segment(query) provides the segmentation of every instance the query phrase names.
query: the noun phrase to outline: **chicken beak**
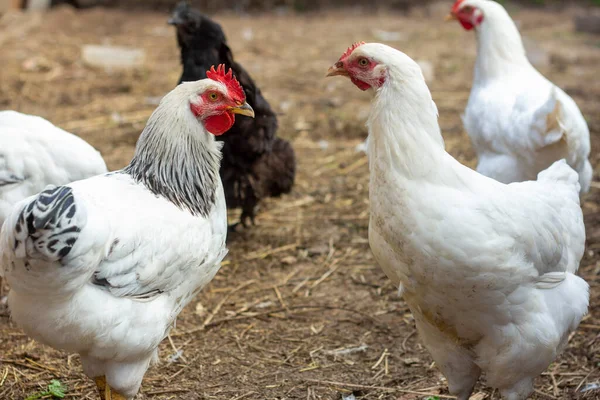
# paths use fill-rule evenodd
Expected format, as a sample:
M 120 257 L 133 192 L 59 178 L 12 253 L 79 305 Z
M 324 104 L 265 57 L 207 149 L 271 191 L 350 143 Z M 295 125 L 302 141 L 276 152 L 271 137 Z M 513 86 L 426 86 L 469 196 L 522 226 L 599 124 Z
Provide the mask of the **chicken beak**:
M 179 25 L 183 25 L 185 21 L 181 16 L 177 14 L 173 14 L 172 17 L 166 22 L 170 25 L 178 26 Z
M 326 77 L 337 76 L 349 76 L 348 72 L 344 69 L 342 62 L 338 62 L 332 66 L 328 69 Z
M 171 18 L 166 22 L 170 25 L 179 25 L 180 23 L 180 21 L 174 18 Z
M 255 116 L 254 110 L 252 108 L 246 101 L 243 105 L 238 106 L 234 107 L 230 107 L 230 111 L 236 114 L 238 114 L 254 118 Z
M 457 20 L 457 18 L 455 14 L 451 12 L 450 14 L 449 14 L 444 18 L 445 22 L 449 22 L 455 20 Z

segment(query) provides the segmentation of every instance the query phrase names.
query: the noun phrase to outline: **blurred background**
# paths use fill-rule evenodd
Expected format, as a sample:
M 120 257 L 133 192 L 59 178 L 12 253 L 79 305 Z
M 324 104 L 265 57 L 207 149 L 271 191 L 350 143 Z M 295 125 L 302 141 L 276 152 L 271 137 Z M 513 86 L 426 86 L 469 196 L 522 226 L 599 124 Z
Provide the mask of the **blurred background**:
M 270 11 L 274 8 L 287 8 L 298 12 L 311 11 L 335 7 L 360 6 L 365 6 L 365 2 L 360 0 L 243 0 L 227 2 L 215 0 L 201 0 L 191 2 L 206 11 L 211 11 L 233 9 L 237 11 Z M 45 8 L 64 3 L 79 7 L 106 6 L 124 8 L 157 9 L 155 10 L 168 9 L 174 5 L 177 1 L 169 0 L 2 0 L 7 4 L 12 4 L 16 7 L 32 7 Z M 375 0 L 369 2 L 368 8 L 377 7 L 385 7 L 393 9 L 407 10 L 415 6 L 423 6 L 436 0 Z M 576 4 L 583 5 L 599 4 L 598 0 L 514 0 L 513 3 L 519 3 L 529 6 L 549 6 L 562 7 Z
M 161 345 L 161 364 L 148 372 L 139 399 L 432 399 L 447 394 L 445 381 L 418 340 L 410 311 L 373 259 L 368 246 L 368 166 L 363 144 L 371 97 L 341 78 L 324 78 L 327 70 L 353 41 L 382 42 L 406 52 L 420 64 L 437 105 L 447 150 L 461 162 L 472 167 L 477 160 L 460 121 L 471 89 L 476 48 L 474 33 L 464 31 L 458 23 L 443 22 L 454 1 L 396 0 L 257 0 L 227 1 L 206 0 L 189 2 L 222 26 L 236 60 L 248 71 L 279 117 L 278 135 L 292 142 L 299 163 L 293 193 L 261 203 L 256 227 L 232 237 L 228 259 L 215 279 L 180 316 L 171 343 Z M 131 159 L 137 138 L 161 97 L 176 85 L 181 74 L 180 55 L 174 27 L 167 25 L 175 0 L 0 0 L 0 108 L 39 115 L 86 140 L 101 152 L 111 170 L 124 167 Z M 600 0 L 518 0 L 502 1 L 521 31 L 530 62 L 541 72 L 575 99 L 590 126 L 595 183 L 582 202 L 587 230 L 587 250 L 579 271 L 591 285 L 591 311 L 570 341 L 569 348 L 536 383 L 535 399 L 600 399 L 600 303 L 598 287 L 600 268 L 600 141 Z M 68 398 L 94 398 L 93 384 L 82 375 L 78 358 L 41 346 L 21 333 L 0 306 L 0 399 L 23 399 L 44 389 L 53 378 L 69 386 Z M 500 398 L 484 386 L 477 386 L 475 400 Z

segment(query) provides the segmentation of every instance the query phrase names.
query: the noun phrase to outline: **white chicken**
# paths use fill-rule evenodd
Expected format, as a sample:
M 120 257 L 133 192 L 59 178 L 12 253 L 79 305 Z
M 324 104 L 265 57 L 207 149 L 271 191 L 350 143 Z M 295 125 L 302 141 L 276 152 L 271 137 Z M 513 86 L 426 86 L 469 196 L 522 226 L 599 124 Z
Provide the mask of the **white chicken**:
M 103 400 L 134 398 L 151 361 L 157 358 L 157 347 L 170 330 L 181 310 L 216 274 L 226 253 L 227 216 L 223 190 L 219 176 L 220 148 L 212 135 L 220 135 L 233 125 L 236 113 L 253 116 L 253 111 L 245 102 L 244 90 L 230 72 L 226 75 L 222 65 L 206 74 L 210 79 L 182 84 L 165 96 L 150 118 L 139 139 L 133 160 L 122 170 L 46 190 L 18 204 L 5 222 L 0 238 L 0 265 L 11 289 L 7 300 L 13 319 L 32 338 L 56 348 L 80 354 L 84 372 L 95 380 Z
M 368 121 L 369 132 L 368 149 L 370 172 L 370 207 L 369 242 L 377 262 L 400 289 L 414 316 L 419 335 L 448 381 L 450 391 L 461 400 L 467 400 L 482 371 L 486 374 L 488 384 L 499 389 L 506 400 L 523 400 L 533 391 L 533 379 L 541 374 L 556 357 L 587 310 L 589 297 L 587 282 L 575 275 L 584 250 L 585 234 L 579 199 L 578 175 L 562 159 L 538 175 L 538 180 L 507 185 L 482 175 L 462 165 L 446 152 L 437 119 L 437 111 L 418 65 L 405 54 L 382 44 L 357 44 L 348 49 L 327 74 L 348 76 L 361 90 L 374 89 L 374 97 Z
M 40 192 L 48 185 L 60 185 L 108 172 L 105 163 L 98 151 L 80 138 L 57 127 L 43 118 L 12 111 L 0 111 L 0 228 L 8 214 L 17 202 Z
M 538 173 L 556 161 L 564 158 L 570 166 L 578 172 L 582 194 L 589 190 L 592 177 L 592 169 L 588 159 L 590 148 L 589 130 L 586 121 L 573 99 L 538 72 L 529 62 L 519 33 L 514 23 L 504 8 L 498 2 L 487 0 L 457 0 L 447 20 L 457 19 L 466 30 L 475 30 L 477 41 L 477 56 L 475 65 L 473 86 L 463 118 L 464 126 L 478 155 L 477 171 L 504 183 L 534 180 Z

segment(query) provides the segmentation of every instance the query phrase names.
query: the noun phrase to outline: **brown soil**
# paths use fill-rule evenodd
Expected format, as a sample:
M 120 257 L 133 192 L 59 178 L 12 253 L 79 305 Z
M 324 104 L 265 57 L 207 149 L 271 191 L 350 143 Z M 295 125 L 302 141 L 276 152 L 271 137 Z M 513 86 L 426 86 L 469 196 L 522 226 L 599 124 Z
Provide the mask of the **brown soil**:
M 474 37 L 455 24 L 441 23 L 445 7 L 414 10 L 409 16 L 390 13 L 367 15 L 353 12 L 240 17 L 222 13 L 215 18 L 223 24 L 237 59 L 247 67 L 280 115 L 280 135 L 293 141 L 299 161 L 297 183 L 291 195 L 264 203 L 255 228 L 236 234 L 230 242 L 230 255 L 215 280 L 184 310 L 172 335 L 172 345 L 166 339 L 161 347 L 161 363 L 148 371 L 139 399 L 336 399 L 353 392 L 358 399 L 424 399 L 430 394 L 447 395 L 446 382 L 419 341 L 409 309 L 372 258 L 367 241 L 368 213 L 368 173 L 365 155 L 354 150 L 365 137 L 369 97 L 341 78 L 325 79 L 326 68 L 355 40 L 380 41 L 375 30 L 400 32 L 399 41 L 387 42 L 417 59 L 432 62 L 436 77 L 430 85 L 438 108 L 448 150 L 463 163 L 474 166 L 474 155 L 459 118 L 469 95 L 475 51 Z M 174 33 L 163 14 L 96 9 L 77 12 L 69 8 L 57 8 L 40 18 L 33 15 L 5 15 L 0 23 L 1 66 L 0 71 L 0 107 L 41 115 L 86 139 L 102 152 L 111 169 L 121 168 L 130 160 L 137 137 L 154 106 L 151 100 L 169 91 L 178 80 L 180 69 Z M 540 70 L 574 97 L 589 122 L 593 140 L 592 165 L 599 165 L 600 103 L 600 37 L 572 33 L 572 9 L 559 14 L 540 11 L 512 10 L 525 36 L 536 42 L 550 59 Z M 583 203 L 589 242 L 580 270 L 592 287 L 590 313 L 571 339 L 569 347 L 537 382 L 534 399 L 570 399 L 586 384 L 600 381 L 600 307 L 598 275 L 600 263 L 600 185 L 596 185 Z M 82 374 L 78 357 L 50 349 L 29 339 L 4 314 L 0 319 L 0 399 L 21 399 L 44 388 L 54 378 L 69 385 L 68 398 L 96 398 L 93 383 Z M 144 48 L 147 58 L 143 68 L 129 72 L 107 72 L 85 66 L 80 59 L 82 45 L 103 43 Z M 476 389 L 476 399 L 500 398 L 482 383 Z M 176 349 L 183 350 L 182 357 L 169 362 Z M 586 392 L 586 398 L 600 398 L 598 392 Z M 244 40 L 251 28 L 253 39 Z

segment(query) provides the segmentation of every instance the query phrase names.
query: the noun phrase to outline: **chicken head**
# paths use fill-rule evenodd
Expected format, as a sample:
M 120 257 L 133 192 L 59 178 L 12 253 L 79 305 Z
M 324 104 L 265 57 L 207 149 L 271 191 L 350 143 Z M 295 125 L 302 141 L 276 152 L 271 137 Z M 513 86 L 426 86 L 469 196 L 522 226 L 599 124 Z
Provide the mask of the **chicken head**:
M 242 87 L 233 75 L 231 68 L 226 74 L 224 65 L 220 64 L 215 71 L 214 65 L 207 73 L 207 78 L 217 82 L 202 93 L 197 101 L 190 104 L 191 111 L 198 119 L 202 121 L 207 131 L 216 136 L 223 134 L 233 126 L 235 119 L 235 114 L 244 115 L 254 117 L 254 112 L 252 108 L 245 100 L 245 94 Z
M 453 6 L 450 13 L 446 18 L 447 21 L 458 20 L 464 28 L 466 30 L 471 30 L 482 23 L 484 18 L 483 12 L 477 6 L 477 0 L 457 0 Z

